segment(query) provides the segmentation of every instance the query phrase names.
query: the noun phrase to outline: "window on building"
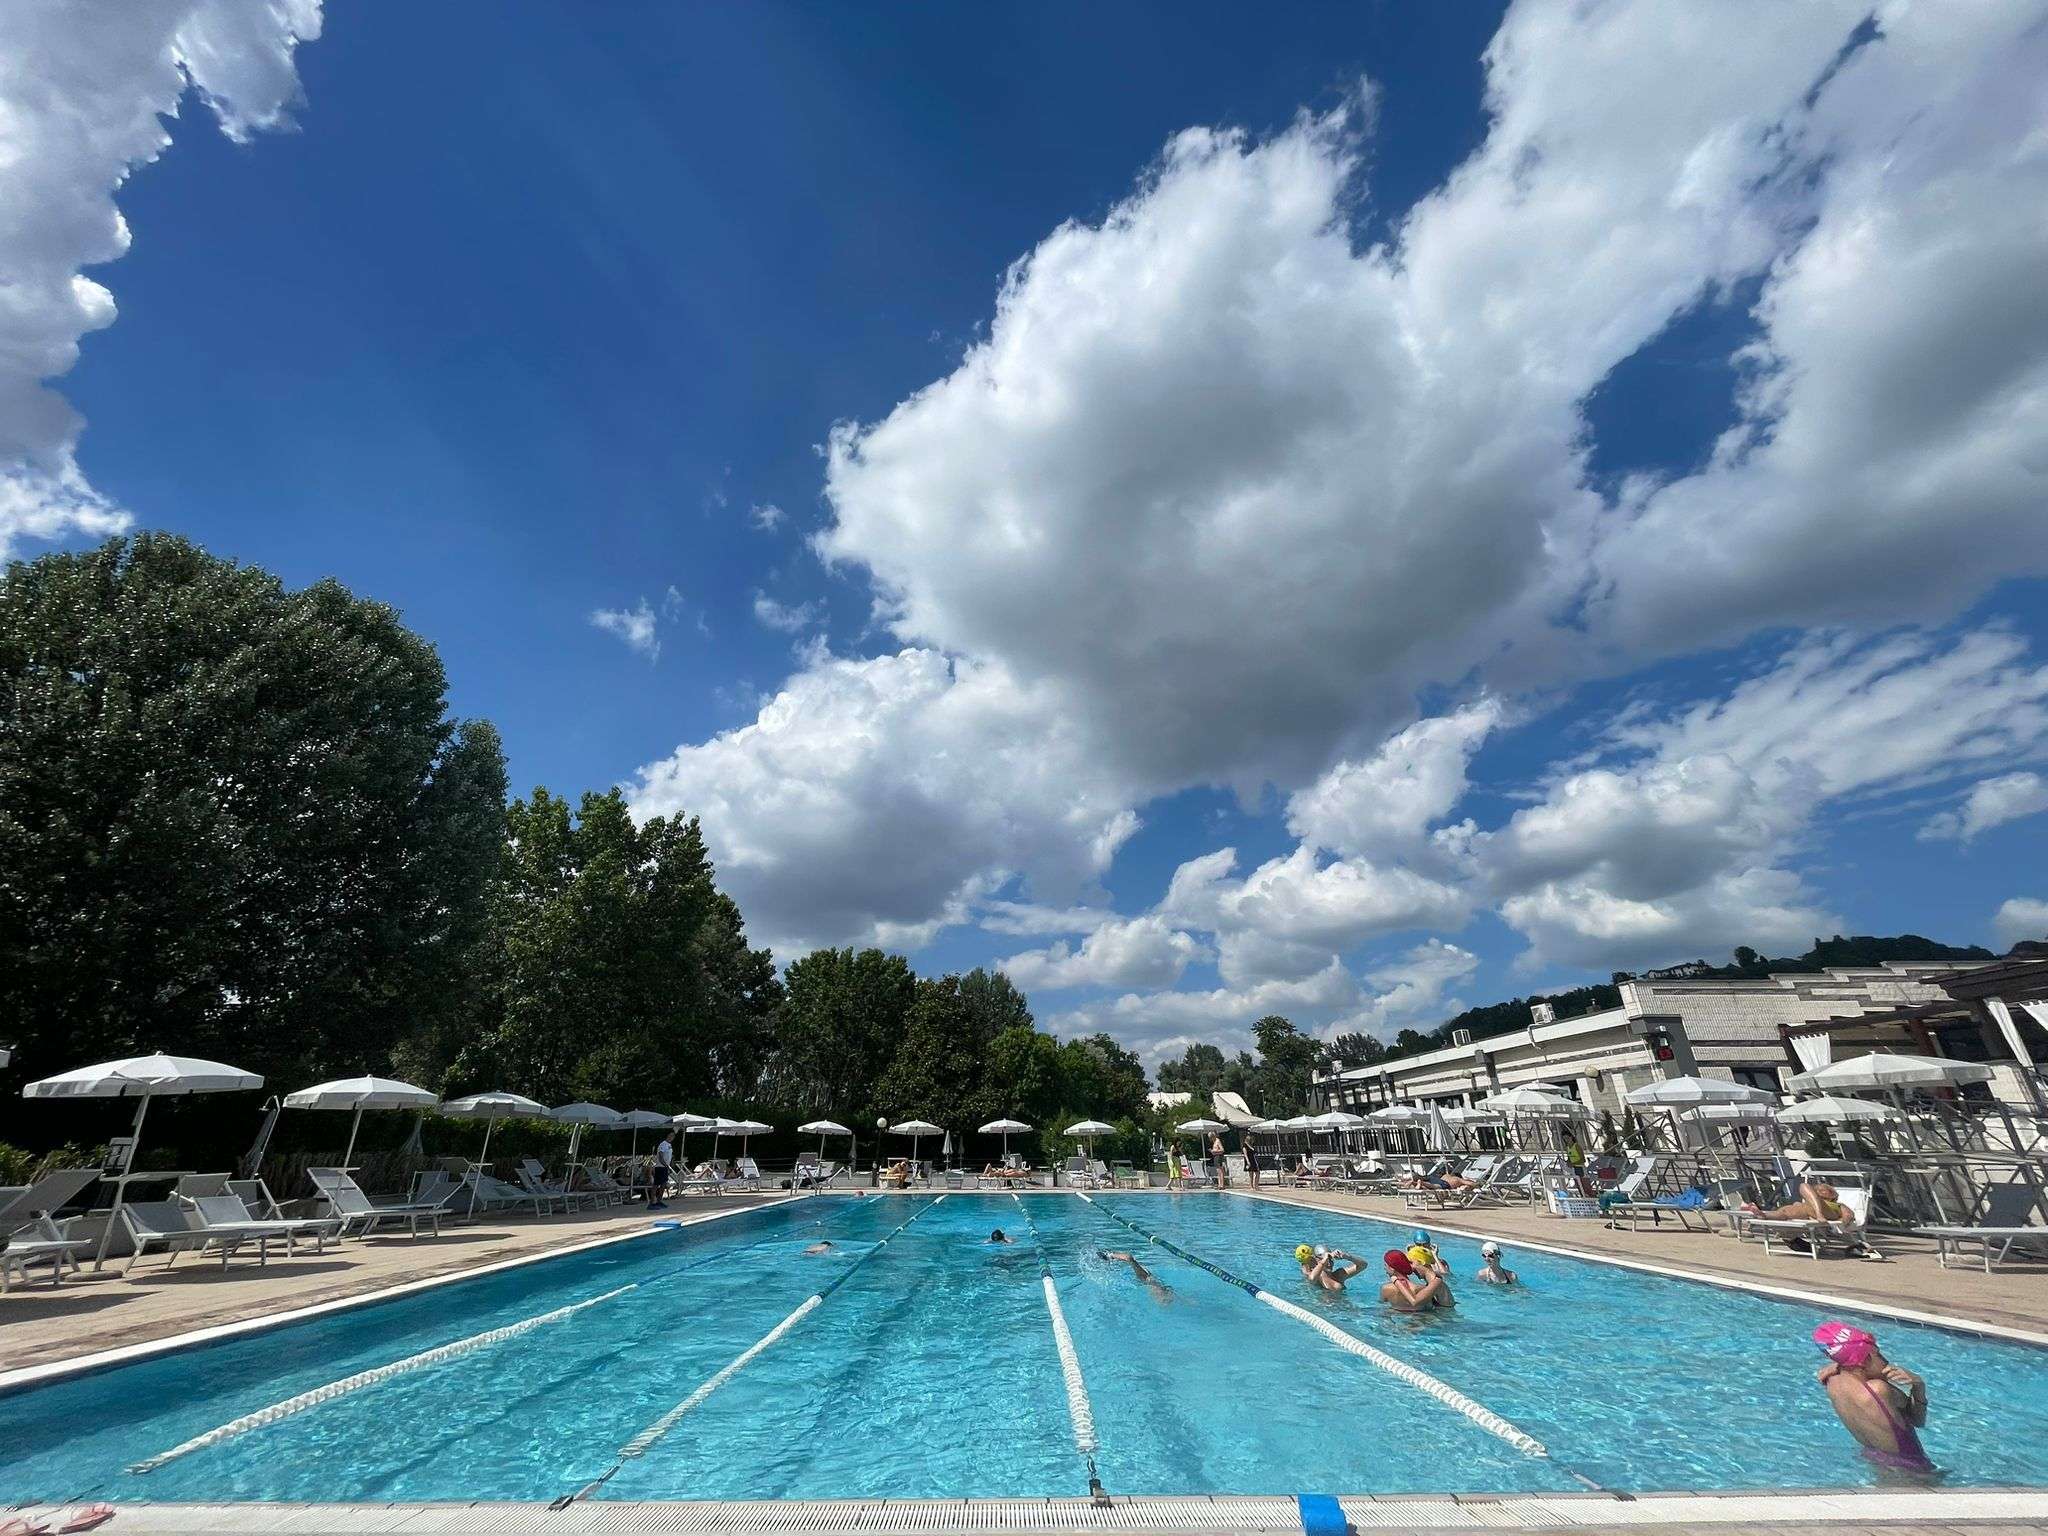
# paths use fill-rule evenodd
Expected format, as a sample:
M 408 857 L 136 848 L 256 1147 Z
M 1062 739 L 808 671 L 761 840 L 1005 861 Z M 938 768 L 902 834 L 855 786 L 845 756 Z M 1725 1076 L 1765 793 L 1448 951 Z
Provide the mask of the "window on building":
M 1757 1067 L 1739 1066 L 1731 1069 L 1733 1080 L 1742 1085 L 1773 1093 L 1781 1092 L 1781 1084 L 1778 1072 L 1774 1069 Z

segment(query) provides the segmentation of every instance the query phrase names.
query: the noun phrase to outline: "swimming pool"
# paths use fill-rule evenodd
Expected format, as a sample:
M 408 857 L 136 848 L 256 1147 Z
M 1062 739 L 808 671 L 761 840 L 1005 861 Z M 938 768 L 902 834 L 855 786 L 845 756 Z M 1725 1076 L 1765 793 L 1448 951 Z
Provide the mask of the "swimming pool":
M 977 1497 L 1083 1494 L 1088 1476 L 1041 1276 L 1049 1267 L 1094 1426 L 1094 1464 L 1110 1493 L 1344 1493 L 1807 1488 L 1872 1482 L 1816 1389 L 1810 1331 L 1828 1310 L 1529 1251 L 1510 1255 L 1524 1287 L 1461 1286 L 1454 1314 L 1388 1316 L 1362 1282 L 1356 1296 L 1314 1299 L 1301 1284 L 1290 1250 L 1305 1239 L 1375 1254 L 1390 1241 L 1384 1224 L 1237 1197 L 957 1195 L 814 1198 L 627 1242 L 0 1397 L 0 1495 L 7 1500 L 552 1500 L 584 1489 L 602 1499 Z M 1928 1377 L 1934 1410 L 1925 1442 L 1951 1484 L 2048 1484 L 2048 1355 L 2031 1347 L 1867 1317 L 1892 1357 Z M 1142 1255 L 1172 1293 L 1163 1300 L 1098 1251 L 1141 1246 L 1115 1215 L 1137 1223 L 1457 1390 L 1549 1449 L 1537 1458 L 1302 1323 L 1154 1245 Z M 1478 1264 L 1475 1242 L 1445 1239 L 1443 1254 L 1465 1276 Z M 785 1323 L 786 1329 L 698 1402 L 702 1387 Z M 339 1383 L 348 1388 L 279 1416 L 274 1407 Z M 126 1469 L 200 1441 L 144 1474 Z M 1004 1248 L 982 1241 L 998 1225 L 1019 1240 Z

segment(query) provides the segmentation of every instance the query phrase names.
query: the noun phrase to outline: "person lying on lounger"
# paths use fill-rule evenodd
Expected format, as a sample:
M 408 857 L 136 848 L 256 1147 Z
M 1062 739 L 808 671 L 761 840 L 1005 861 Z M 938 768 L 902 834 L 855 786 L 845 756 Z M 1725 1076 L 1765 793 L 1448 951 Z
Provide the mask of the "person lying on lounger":
M 1768 1220 L 1838 1222 L 1845 1219 L 1847 1211 L 1840 1201 L 1837 1188 L 1829 1183 L 1801 1180 L 1800 1199 L 1794 1203 L 1766 1211 L 1754 1202 L 1745 1202 L 1742 1207 L 1747 1214 Z
M 1405 1190 L 1431 1189 L 1453 1191 L 1478 1188 L 1478 1183 L 1453 1172 L 1446 1172 L 1436 1177 L 1409 1171 L 1401 1175 L 1398 1181 L 1400 1187 Z
M 881 1185 L 901 1189 L 906 1188 L 911 1176 L 911 1166 L 908 1159 L 897 1158 L 879 1172 L 878 1181 Z
M 1170 1300 L 1173 1291 L 1154 1275 L 1131 1253 L 1122 1251 L 1098 1250 L 1099 1257 L 1107 1261 L 1124 1263 L 1129 1265 L 1135 1277 L 1147 1286 L 1157 1300 L 1164 1302 Z

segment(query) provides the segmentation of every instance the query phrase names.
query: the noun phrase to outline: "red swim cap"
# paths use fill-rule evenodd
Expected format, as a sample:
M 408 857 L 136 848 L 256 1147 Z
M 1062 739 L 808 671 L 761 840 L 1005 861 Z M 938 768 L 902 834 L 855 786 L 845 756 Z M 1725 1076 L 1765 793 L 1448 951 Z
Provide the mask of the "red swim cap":
M 1389 1249 L 1382 1256 L 1387 1267 L 1396 1274 L 1405 1277 L 1414 1274 L 1414 1266 L 1404 1251 L 1397 1249 Z

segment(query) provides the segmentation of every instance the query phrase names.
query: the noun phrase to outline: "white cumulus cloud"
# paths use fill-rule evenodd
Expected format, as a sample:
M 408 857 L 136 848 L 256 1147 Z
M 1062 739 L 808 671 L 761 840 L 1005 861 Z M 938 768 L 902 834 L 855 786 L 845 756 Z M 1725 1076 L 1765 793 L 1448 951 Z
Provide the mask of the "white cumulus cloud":
M 239 142 L 282 123 L 300 91 L 292 51 L 321 32 L 321 0 L 156 0 L 143 4 L 75 4 L 62 0 L 11 0 L 0 8 L 0 227 L 0 559 L 18 552 L 21 541 L 119 532 L 132 518 L 92 486 L 77 462 L 83 419 L 47 382 L 68 373 L 77 360 L 82 337 L 115 321 L 113 293 L 81 269 L 113 261 L 127 251 L 132 236 L 113 196 L 133 170 L 156 159 L 172 140 L 163 118 L 176 118 L 186 91 L 196 91 L 227 135 Z
M 1972 786 L 1958 809 L 1933 816 L 1920 830 L 1919 837 L 1927 841 L 1953 839 L 1968 842 L 1989 829 L 2048 810 L 2048 778 L 2033 771 L 2020 771 L 1985 779 Z
M 2034 898 L 2014 897 L 2002 903 L 1994 917 L 1992 930 L 2001 944 L 2008 949 L 2023 941 L 2048 941 L 2048 901 Z
M 661 648 L 657 633 L 657 617 L 647 599 L 643 597 L 633 609 L 600 609 L 592 611 L 587 618 L 593 626 L 620 639 L 628 648 L 653 660 L 658 659 Z
M 1112 921 L 1095 928 L 1076 949 L 1064 942 L 1010 956 L 998 963 L 1015 984 L 1028 992 L 1034 989 L 1170 987 L 1178 982 L 1189 963 L 1208 957 L 1204 946 L 1187 932 L 1175 928 L 1155 914 L 1128 920 Z

